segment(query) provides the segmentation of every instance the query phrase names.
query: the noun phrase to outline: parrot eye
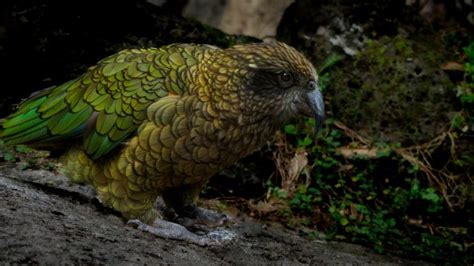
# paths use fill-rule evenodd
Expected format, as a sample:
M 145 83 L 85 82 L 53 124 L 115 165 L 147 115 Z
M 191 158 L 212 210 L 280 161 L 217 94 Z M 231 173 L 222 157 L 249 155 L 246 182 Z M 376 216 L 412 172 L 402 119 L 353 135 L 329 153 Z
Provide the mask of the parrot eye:
M 291 81 L 292 77 L 290 76 L 292 75 L 287 72 L 282 72 L 279 77 L 281 81 L 286 82 L 287 82 Z
M 280 83 L 281 84 L 286 87 L 293 85 L 293 77 L 290 73 L 285 71 L 280 73 L 279 72 L 278 79 Z

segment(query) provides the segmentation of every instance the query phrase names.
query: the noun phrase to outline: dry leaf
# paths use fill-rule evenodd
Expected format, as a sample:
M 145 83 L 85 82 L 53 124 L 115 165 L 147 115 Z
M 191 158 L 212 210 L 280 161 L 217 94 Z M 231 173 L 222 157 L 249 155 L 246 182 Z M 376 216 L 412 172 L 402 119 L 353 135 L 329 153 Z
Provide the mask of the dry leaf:
M 448 62 L 444 64 L 441 67 L 442 70 L 449 70 L 460 71 L 464 71 L 464 69 L 463 65 L 457 62 Z
M 346 158 L 349 158 L 355 156 L 366 156 L 370 158 L 377 158 L 377 153 L 378 149 L 374 148 L 354 148 L 346 147 L 342 147 L 335 150 L 340 153 L 341 153 L 342 156 Z

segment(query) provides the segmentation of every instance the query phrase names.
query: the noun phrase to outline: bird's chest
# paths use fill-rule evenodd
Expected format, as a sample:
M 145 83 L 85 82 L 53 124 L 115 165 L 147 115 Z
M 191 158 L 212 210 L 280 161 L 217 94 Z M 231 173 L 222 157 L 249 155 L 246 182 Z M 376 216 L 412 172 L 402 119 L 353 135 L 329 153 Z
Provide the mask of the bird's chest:
M 229 166 L 259 148 L 273 135 L 276 129 L 263 123 L 241 124 L 236 121 L 216 117 L 210 112 L 204 112 L 207 108 L 201 107 L 196 109 L 192 104 L 186 105 L 186 101 L 183 105 L 176 104 L 178 110 L 174 112 L 173 119 L 164 119 L 165 115 L 154 115 L 159 118 L 146 124 L 138 136 L 136 145 L 129 145 L 134 148 L 132 153 L 143 166 L 143 175 L 154 180 L 149 182 L 157 183 L 160 188 L 173 187 L 203 182 L 222 169 Z M 188 108 L 181 108 L 181 106 L 192 106 Z
M 177 138 L 170 153 L 170 157 L 167 164 L 172 167 L 174 180 L 180 179 L 180 184 L 189 184 L 202 181 L 207 179 L 222 169 L 229 166 L 259 148 L 273 135 L 274 129 L 268 127 L 255 125 L 245 126 L 225 124 L 217 120 L 204 121 L 200 120 L 199 123 L 190 124 L 189 130 Z

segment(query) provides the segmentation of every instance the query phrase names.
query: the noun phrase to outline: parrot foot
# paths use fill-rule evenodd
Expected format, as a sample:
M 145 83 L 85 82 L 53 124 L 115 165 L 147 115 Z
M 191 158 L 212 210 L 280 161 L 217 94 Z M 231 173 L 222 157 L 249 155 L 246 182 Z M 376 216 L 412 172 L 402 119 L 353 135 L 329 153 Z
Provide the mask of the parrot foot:
M 221 245 L 225 242 L 232 240 L 235 236 L 235 234 L 229 231 L 224 230 L 214 231 L 207 234 L 203 236 L 197 235 L 187 230 L 184 226 L 171 222 L 160 219 L 156 219 L 151 226 L 137 219 L 128 220 L 127 224 L 138 229 L 142 231 L 147 232 L 159 237 L 166 239 L 171 239 L 184 241 L 189 243 L 194 244 L 201 246 L 216 246 Z
M 174 220 L 178 223 L 189 229 L 195 229 L 207 231 L 211 228 L 222 226 L 230 222 L 231 219 L 226 215 L 218 213 L 214 211 L 198 207 L 194 204 L 189 204 L 180 209 L 178 213 L 180 215 Z

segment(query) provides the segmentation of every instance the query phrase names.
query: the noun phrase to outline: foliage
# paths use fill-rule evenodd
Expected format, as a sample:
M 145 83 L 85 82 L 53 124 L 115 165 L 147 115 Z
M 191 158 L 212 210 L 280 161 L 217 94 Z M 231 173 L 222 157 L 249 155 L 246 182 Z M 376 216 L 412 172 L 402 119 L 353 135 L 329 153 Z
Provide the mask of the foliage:
M 330 238 L 346 238 L 352 241 L 371 245 L 378 253 L 386 250 L 407 252 L 413 257 L 440 259 L 462 258 L 468 248 L 463 245 L 468 238 L 468 229 L 474 224 L 473 212 L 466 210 L 467 219 L 453 227 L 443 225 L 444 218 L 451 216 L 441 193 L 427 182 L 418 166 L 411 163 L 397 153 L 397 145 L 378 144 L 382 149 L 373 157 L 366 154 L 355 154 L 345 158 L 340 152 L 347 147 L 361 148 L 358 143 L 353 141 L 332 121 L 326 122 L 326 127 L 320 135 L 318 145 L 306 145 L 304 140 L 310 135 L 312 121 L 306 120 L 294 125 L 296 132 L 287 131 L 287 141 L 293 144 L 295 149 L 304 147 L 309 153 L 312 162 L 311 183 L 307 186 L 300 186 L 292 193 L 271 186 L 271 192 L 280 198 L 287 199 L 295 216 L 303 215 L 313 217 L 309 223 L 319 230 L 324 230 Z
M 49 153 L 44 151 L 37 151 L 27 146 L 23 145 L 18 145 L 13 147 L 9 146 L 5 146 L 3 141 L 0 139 L 0 164 L 9 164 L 14 165 L 18 162 L 18 166 L 21 170 L 32 169 L 38 169 L 55 170 L 57 166 L 47 158 Z
M 465 53 L 467 59 L 464 65 L 464 74 L 465 78 L 463 83 L 459 86 L 459 95 L 461 103 L 463 104 L 466 110 L 472 112 L 474 105 L 474 91 L 473 93 L 474 87 L 474 41 L 468 46 L 463 49 Z M 469 114 L 470 119 L 472 119 L 472 113 Z M 472 120 L 470 120 L 470 124 L 472 125 Z

